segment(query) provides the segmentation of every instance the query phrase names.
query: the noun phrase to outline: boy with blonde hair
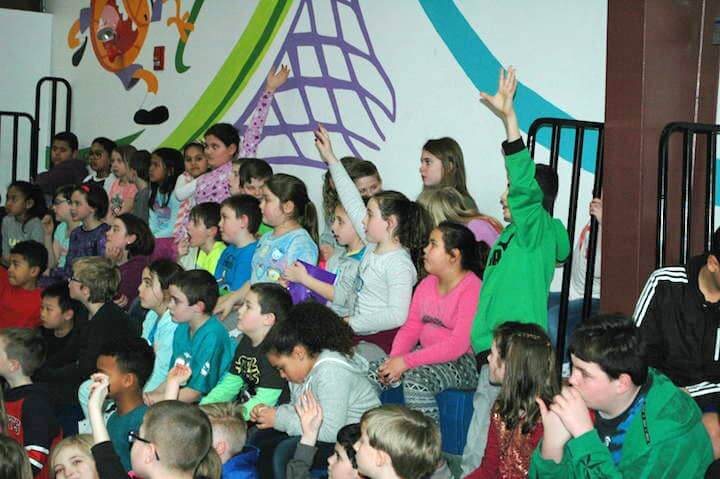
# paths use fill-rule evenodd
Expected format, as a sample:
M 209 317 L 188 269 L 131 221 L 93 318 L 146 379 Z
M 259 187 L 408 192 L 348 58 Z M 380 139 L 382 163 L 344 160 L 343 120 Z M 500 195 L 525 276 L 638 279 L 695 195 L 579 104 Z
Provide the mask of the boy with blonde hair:
M 441 460 L 441 440 L 439 428 L 434 421 L 421 413 L 398 405 L 386 405 L 368 411 L 363 415 L 360 423 L 361 433 L 360 439 L 355 445 L 357 465 L 359 473 L 371 479 L 419 479 L 432 476 Z
M 247 426 L 243 416 L 243 405 L 237 402 L 224 402 L 201 405 L 200 408 L 208 417 L 212 426 L 213 446 L 223 462 L 222 475 L 223 479 L 254 479 L 258 477 L 255 465 L 260 451 L 252 446 L 245 446 L 247 434 Z

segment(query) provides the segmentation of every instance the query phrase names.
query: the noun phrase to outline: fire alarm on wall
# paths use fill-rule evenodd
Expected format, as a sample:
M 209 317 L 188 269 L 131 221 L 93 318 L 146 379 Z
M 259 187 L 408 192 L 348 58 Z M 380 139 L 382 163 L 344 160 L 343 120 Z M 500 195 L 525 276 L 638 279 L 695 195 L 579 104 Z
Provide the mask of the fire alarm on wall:
M 164 70 L 164 66 L 165 48 L 164 46 L 155 46 L 153 54 L 153 70 L 160 71 Z

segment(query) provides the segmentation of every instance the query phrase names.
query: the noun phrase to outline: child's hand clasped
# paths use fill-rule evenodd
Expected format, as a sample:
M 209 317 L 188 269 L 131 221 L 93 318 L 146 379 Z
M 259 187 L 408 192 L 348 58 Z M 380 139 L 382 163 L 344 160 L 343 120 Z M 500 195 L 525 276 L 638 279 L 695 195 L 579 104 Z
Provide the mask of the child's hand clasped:
M 378 369 L 378 373 L 381 379 L 384 384 L 391 384 L 400 380 L 403 373 L 409 369 L 406 364 L 402 356 L 388 358 Z

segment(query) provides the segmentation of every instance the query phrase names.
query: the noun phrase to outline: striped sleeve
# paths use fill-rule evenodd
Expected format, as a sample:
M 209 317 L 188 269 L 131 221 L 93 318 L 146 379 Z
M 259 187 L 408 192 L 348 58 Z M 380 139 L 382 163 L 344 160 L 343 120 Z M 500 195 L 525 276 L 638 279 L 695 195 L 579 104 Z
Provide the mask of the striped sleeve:
M 634 310 L 633 317 L 636 327 L 640 327 L 645 319 L 649 309 L 655 297 L 656 289 L 659 283 L 663 281 L 667 281 L 675 283 L 688 283 L 687 275 L 685 266 L 667 267 L 658 269 L 651 274 L 645 285 Z

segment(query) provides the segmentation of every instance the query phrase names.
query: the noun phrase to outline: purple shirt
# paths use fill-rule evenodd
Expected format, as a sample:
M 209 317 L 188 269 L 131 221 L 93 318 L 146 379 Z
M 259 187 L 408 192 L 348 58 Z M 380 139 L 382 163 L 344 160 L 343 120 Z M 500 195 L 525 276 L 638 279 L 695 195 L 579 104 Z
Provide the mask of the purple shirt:
M 118 266 L 121 274 L 121 279 L 118 291 L 118 295 L 123 295 L 128 299 L 126 308 L 129 307 L 138 294 L 138 288 L 141 282 L 143 269 L 147 266 L 149 257 L 141 255 L 129 258 L 127 262 Z
M 72 264 L 75 259 L 88 256 L 104 256 L 105 252 L 106 238 L 106 234 L 110 227 L 102 222 L 99 226 L 92 230 L 86 231 L 82 225 L 74 229 L 70 234 L 68 251 L 66 259 L 65 272 L 66 277 L 72 276 Z

